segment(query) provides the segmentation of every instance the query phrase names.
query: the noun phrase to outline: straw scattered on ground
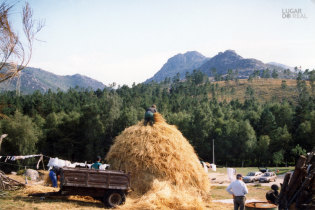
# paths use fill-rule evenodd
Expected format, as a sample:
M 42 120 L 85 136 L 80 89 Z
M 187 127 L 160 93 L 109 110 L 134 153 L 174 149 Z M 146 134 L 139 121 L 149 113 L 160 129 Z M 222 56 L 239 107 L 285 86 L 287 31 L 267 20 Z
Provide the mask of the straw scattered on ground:
M 23 192 L 24 193 L 28 195 L 29 194 L 38 193 L 55 192 L 59 191 L 59 188 L 49 187 L 50 186 L 36 185 L 27 185 Z

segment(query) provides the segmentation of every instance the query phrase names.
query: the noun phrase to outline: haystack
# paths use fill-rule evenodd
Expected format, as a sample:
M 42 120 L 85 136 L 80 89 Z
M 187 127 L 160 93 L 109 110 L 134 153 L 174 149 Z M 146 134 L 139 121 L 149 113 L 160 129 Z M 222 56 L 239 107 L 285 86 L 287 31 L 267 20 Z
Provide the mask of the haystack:
M 152 198 L 155 200 L 155 205 L 147 208 L 170 208 L 174 209 L 178 203 L 182 203 L 180 208 L 189 209 L 189 208 L 200 209 L 202 205 L 202 201 L 209 196 L 210 185 L 207 173 L 203 169 L 193 148 L 177 128 L 174 126 L 167 124 L 161 115 L 157 113 L 155 115 L 155 124 L 152 126 L 144 126 L 142 121 L 135 125 L 125 129 L 115 140 L 108 153 L 106 159 L 111 165 L 111 169 L 120 170 L 131 172 L 131 185 L 136 195 L 142 196 L 143 204 Z M 140 208 L 141 198 L 135 204 Z

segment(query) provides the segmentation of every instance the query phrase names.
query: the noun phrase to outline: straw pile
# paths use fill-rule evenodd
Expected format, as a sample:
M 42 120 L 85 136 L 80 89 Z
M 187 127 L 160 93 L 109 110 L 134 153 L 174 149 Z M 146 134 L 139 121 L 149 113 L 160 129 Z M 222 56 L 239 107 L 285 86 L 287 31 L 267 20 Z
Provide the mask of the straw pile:
M 144 126 L 142 121 L 124 130 L 115 140 L 108 153 L 106 159 L 111 165 L 111 169 L 120 170 L 131 172 L 131 186 L 134 190 L 134 194 L 141 197 L 131 203 L 127 203 L 121 208 L 148 209 L 204 209 L 204 201 L 209 201 L 209 194 L 210 186 L 208 176 L 203 169 L 193 148 L 180 132 L 175 126 L 168 125 L 160 114 L 155 113 L 155 124 L 152 126 Z
M 50 177 L 49 176 L 49 171 L 41 171 L 42 175 L 42 179 L 44 180 L 44 185 L 47 186 L 52 186 L 52 182 Z M 57 181 L 58 186 L 60 186 L 60 178 L 58 178 Z
M 45 172 L 43 177 L 44 183 L 46 186 L 52 186 L 52 182 L 50 177 L 49 176 L 49 171 Z

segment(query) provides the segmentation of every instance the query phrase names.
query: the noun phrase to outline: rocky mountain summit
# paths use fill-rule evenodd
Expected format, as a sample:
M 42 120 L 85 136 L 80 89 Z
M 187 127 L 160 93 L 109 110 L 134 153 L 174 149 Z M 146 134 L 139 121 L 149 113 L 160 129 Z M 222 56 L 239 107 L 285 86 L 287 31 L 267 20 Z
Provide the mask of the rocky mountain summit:
M 199 67 L 203 64 L 209 59 L 198 52 L 196 51 L 189 51 L 183 54 L 178 54 L 168 59 L 168 60 L 158 72 L 151 78 L 146 81 L 147 82 L 153 81 L 159 82 L 163 81 L 166 77 L 170 77 L 170 78 L 174 77 L 178 73 L 179 73 L 181 78 L 183 78 L 184 77 L 186 72 L 191 72 L 195 69 Z
M 154 76 L 146 81 L 147 82 L 153 81 L 160 82 L 168 77 L 173 78 L 178 72 L 180 75 L 180 79 L 185 77 L 186 72 L 191 73 L 195 70 L 199 70 L 209 76 L 213 76 L 214 72 L 213 69 L 215 69 L 216 74 L 223 75 L 227 74 L 228 70 L 238 70 L 238 78 L 246 78 L 256 70 L 266 70 L 264 69 L 275 70 L 281 72 L 285 69 L 285 65 L 276 63 L 264 63 L 259 60 L 251 58 L 244 58 L 236 53 L 234 50 L 227 50 L 223 52 L 220 52 L 212 58 L 208 58 L 196 51 L 188 52 L 184 54 L 179 54 L 172 57 L 163 66 Z

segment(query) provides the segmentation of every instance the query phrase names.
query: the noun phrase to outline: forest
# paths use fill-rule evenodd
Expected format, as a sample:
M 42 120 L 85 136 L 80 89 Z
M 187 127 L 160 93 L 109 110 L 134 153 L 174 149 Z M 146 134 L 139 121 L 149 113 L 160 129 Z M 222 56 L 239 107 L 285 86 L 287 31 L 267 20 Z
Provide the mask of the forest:
M 279 100 L 275 97 L 271 100 L 261 100 L 259 95 L 255 93 L 255 80 L 248 81 L 248 85 L 243 87 L 245 93 L 243 98 L 234 98 L 230 100 L 222 99 L 222 95 L 234 95 L 235 87 L 230 86 L 232 81 L 237 87 L 239 80 L 227 81 L 222 83 L 210 82 L 208 78 L 200 72 L 195 71 L 191 74 L 186 74 L 185 80 L 180 80 L 179 76 L 166 79 L 163 83 L 134 84 L 130 87 L 126 86 L 113 86 L 103 89 L 94 91 L 90 89 L 72 88 L 65 92 L 59 91 L 42 93 L 37 91 L 29 95 L 19 95 L 15 92 L 6 92 L 0 93 L 0 134 L 5 133 L 9 136 L 2 141 L 0 155 L 23 155 L 39 153 L 52 157 L 57 157 L 73 161 L 93 161 L 96 155 L 105 156 L 116 136 L 120 134 L 124 129 L 139 122 L 144 116 L 145 109 L 154 104 L 169 124 L 176 125 L 183 135 L 192 144 L 200 158 L 205 161 L 212 162 L 212 145 L 213 139 L 215 146 L 215 164 L 223 166 L 274 166 L 293 165 L 297 156 L 309 152 L 315 145 L 315 93 L 314 81 L 304 78 L 300 73 L 291 89 L 295 96 Z M 284 79 L 278 90 L 287 88 Z M 271 78 L 263 80 L 274 80 Z

